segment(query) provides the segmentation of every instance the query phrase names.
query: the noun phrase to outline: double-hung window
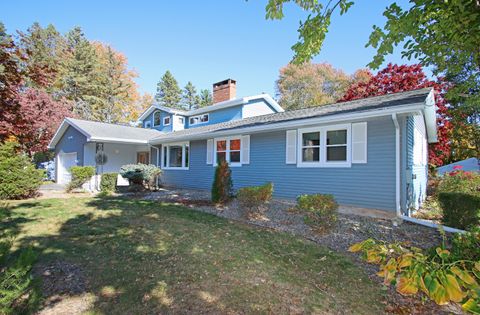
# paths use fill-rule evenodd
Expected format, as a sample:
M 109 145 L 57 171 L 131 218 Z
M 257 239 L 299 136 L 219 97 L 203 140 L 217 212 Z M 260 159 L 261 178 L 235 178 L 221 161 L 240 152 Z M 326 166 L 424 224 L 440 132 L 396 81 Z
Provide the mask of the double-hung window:
M 300 167 L 351 167 L 350 148 L 350 138 L 351 124 L 344 125 L 338 125 L 299 129 L 297 137 L 298 149 L 297 157 L 298 155 L 297 166 Z
M 162 159 L 161 164 L 163 169 L 180 169 L 185 170 L 189 168 L 189 142 L 183 142 L 181 143 L 167 144 L 163 145 Z
M 163 125 L 166 126 L 170 125 L 170 117 L 168 116 L 166 117 L 164 117 L 163 120 Z
M 232 166 L 241 166 L 241 145 L 242 147 L 241 137 L 231 137 L 229 138 L 219 139 L 215 139 L 215 155 L 214 153 L 215 159 L 215 165 L 220 161 L 226 161 Z
M 161 123 L 161 112 L 159 111 L 155 111 L 153 117 L 153 126 L 159 126 Z

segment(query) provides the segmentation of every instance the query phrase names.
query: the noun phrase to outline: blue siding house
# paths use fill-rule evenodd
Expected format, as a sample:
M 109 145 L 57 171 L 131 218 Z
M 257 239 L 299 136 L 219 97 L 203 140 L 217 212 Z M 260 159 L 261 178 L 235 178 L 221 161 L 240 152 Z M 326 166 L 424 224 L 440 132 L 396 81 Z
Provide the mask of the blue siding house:
M 436 112 L 433 89 L 423 89 L 286 112 L 267 94 L 235 99 L 236 81 L 230 79 L 213 84 L 214 105 L 189 111 L 173 109 L 154 104 L 139 117 L 140 128 L 85 121 L 66 119 L 50 143 L 56 154 L 59 181 L 68 181 L 68 168 L 64 165 L 95 165 L 99 173 L 118 170 L 126 161 L 156 164 L 162 168 L 162 185 L 210 190 L 215 166 L 219 160 L 226 160 L 232 169 L 234 188 L 274 182 L 274 197 L 292 199 L 301 194 L 332 193 L 341 205 L 388 211 L 400 215 L 405 215 L 418 208 L 426 197 L 428 144 L 437 141 Z

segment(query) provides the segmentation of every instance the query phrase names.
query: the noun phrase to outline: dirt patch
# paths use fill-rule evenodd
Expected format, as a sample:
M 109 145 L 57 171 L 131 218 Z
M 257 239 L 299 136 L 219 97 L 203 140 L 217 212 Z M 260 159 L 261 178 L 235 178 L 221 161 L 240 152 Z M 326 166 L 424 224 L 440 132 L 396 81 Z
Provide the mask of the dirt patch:
M 88 281 L 81 267 L 72 263 L 64 261 L 55 261 L 47 264 L 38 264 L 34 269 L 34 276 L 41 278 L 41 289 L 44 300 L 38 314 L 44 315 L 51 314 L 81 314 L 90 309 L 95 300 L 95 296 L 88 292 Z

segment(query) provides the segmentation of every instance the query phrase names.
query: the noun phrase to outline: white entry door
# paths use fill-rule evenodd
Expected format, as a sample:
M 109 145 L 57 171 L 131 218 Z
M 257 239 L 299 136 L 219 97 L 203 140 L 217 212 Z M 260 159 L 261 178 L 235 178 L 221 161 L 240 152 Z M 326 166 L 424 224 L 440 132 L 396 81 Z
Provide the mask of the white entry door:
M 76 166 L 77 162 L 77 154 L 78 153 L 75 152 L 71 153 L 60 153 L 58 156 L 58 181 L 56 181 L 60 184 L 66 184 L 70 182 L 71 180 L 71 174 L 69 170 L 72 166 Z

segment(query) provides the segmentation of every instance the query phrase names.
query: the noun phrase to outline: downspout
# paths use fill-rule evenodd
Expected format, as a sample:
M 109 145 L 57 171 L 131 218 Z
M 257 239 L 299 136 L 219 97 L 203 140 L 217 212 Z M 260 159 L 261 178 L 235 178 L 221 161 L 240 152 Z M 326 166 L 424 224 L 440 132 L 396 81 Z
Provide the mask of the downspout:
M 398 218 L 402 216 L 401 210 L 400 193 L 400 127 L 398 122 L 398 118 L 396 113 L 392 113 L 392 118 L 395 128 L 395 196 L 396 214 Z

